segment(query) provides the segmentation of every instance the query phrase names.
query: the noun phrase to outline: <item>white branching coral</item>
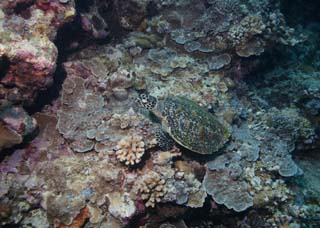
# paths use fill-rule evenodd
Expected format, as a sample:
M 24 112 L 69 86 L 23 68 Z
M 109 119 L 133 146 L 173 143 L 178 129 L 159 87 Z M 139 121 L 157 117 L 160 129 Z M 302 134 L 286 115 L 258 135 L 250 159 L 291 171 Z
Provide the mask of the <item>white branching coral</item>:
M 161 200 L 165 195 L 167 191 L 167 190 L 165 186 L 165 180 L 161 178 L 161 176 L 157 173 L 153 171 L 149 172 L 143 176 L 142 180 L 138 183 L 137 190 L 137 194 L 139 194 L 140 195 L 142 199 L 146 201 L 146 207 L 154 207 L 156 202 L 160 202 Z
M 131 134 L 131 135 L 122 139 L 118 142 L 117 147 L 116 156 L 118 160 L 125 163 L 125 165 L 133 165 L 138 164 L 141 160 L 142 156 L 144 155 L 145 149 L 145 144 L 142 137 L 138 135 Z

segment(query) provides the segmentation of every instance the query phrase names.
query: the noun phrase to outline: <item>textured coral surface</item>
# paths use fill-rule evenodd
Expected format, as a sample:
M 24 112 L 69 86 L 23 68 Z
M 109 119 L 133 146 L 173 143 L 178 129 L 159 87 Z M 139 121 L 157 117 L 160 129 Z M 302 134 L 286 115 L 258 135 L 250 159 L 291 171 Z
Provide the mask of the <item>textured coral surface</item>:
M 72 20 L 75 15 L 74 2 L 69 0 L 67 4 L 62 4 L 59 0 L 49 1 L 45 1 L 39 0 L 35 1 L 25 0 L 18 0 L 16 1 L 1 1 L 0 4 L 0 102 L 0 111 L 8 109 L 14 105 L 24 106 L 33 104 L 39 92 L 49 87 L 53 81 L 53 77 L 56 67 L 58 51 L 53 42 L 56 36 L 58 28 L 62 27 L 66 23 Z M 20 140 L 14 139 L 10 140 L 7 136 L 7 143 L 0 145 L 0 149 L 8 146 L 5 145 L 13 145 L 21 143 L 23 138 L 28 134 L 24 134 Z
M 279 1 L 223 0 L 156 0 L 112 0 L 72 1 L 17 0 L 0 2 L 0 185 L 0 226 L 11 227 L 163 227 L 315 227 L 319 221 L 320 196 L 318 170 L 320 95 L 319 84 L 320 54 L 318 50 L 319 25 L 310 25 L 309 31 L 300 27 L 296 30 L 288 26 Z M 137 98 L 146 92 L 157 98 L 161 113 L 151 112 L 138 105 Z M 52 98 L 50 92 L 40 92 L 47 103 L 34 110 L 26 108 L 34 102 L 40 91 L 46 89 L 52 82 L 54 73 L 57 78 L 53 87 L 59 90 L 59 96 Z M 160 129 L 174 136 L 184 137 L 170 148 L 160 149 L 157 137 Z M 193 102 L 192 108 L 184 109 L 183 102 L 174 102 L 170 110 L 165 104 L 166 99 L 180 96 Z M 222 133 L 209 143 L 197 139 L 206 139 L 204 127 L 217 126 L 213 135 L 220 129 Z M 212 151 L 198 143 L 219 144 Z M 197 146 L 209 150 L 202 153 L 194 153 Z M 189 125 L 198 122 L 197 129 Z M 56 33 L 61 33 L 55 42 Z

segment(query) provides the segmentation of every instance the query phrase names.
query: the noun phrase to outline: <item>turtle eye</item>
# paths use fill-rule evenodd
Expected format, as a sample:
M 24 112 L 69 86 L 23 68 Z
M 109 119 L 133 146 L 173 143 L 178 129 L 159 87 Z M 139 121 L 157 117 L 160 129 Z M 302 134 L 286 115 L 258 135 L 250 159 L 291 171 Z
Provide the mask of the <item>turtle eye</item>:
M 140 95 L 139 93 L 139 97 L 138 100 L 139 104 L 147 109 L 151 110 L 152 109 L 156 106 L 156 100 L 157 102 L 156 98 L 145 93 L 141 93 Z
M 146 100 L 147 99 L 147 95 L 143 93 L 141 95 L 140 93 L 140 97 L 142 100 Z
M 141 106 L 144 106 L 145 102 L 145 100 L 140 97 L 139 97 L 135 99 L 136 103 Z

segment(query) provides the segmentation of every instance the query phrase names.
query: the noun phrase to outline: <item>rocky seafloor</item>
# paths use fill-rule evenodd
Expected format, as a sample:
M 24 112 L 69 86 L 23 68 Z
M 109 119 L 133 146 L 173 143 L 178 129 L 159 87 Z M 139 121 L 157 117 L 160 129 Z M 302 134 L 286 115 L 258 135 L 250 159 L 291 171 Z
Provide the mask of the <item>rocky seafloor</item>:
M 0 227 L 115 228 L 119 227 L 148 228 L 263 227 L 320 227 L 320 31 L 319 2 L 309 0 L 81 0 L 0 0 Z M 148 92 L 160 102 L 169 97 L 186 97 L 215 117 L 228 134 L 216 153 L 196 154 L 191 148 L 177 144 L 167 150 L 159 147 L 156 136 L 162 122 L 137 104 L 137 96 Z M 191 141 L 195 138 L 191 132 L 181 132 L 177 129 Z M 201 118 L 195 116 L 195 121 L 199 121 L 201 127 Z

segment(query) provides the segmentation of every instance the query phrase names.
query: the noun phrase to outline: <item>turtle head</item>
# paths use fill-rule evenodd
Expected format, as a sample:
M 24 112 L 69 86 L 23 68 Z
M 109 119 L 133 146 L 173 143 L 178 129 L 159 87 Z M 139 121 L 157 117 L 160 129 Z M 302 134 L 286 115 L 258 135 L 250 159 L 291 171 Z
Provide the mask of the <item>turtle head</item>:
M 156 107 L 157 103 L 157 99 L 154 97 L 148 94 L 144 93 L 142 93 L 142 95 L 141 93 L 137 99 L 137 102 L 140 106 L 149 110 L 153 110 Z

